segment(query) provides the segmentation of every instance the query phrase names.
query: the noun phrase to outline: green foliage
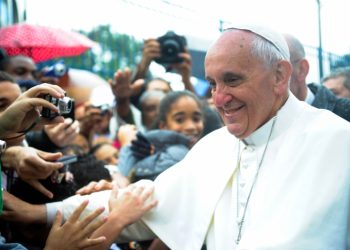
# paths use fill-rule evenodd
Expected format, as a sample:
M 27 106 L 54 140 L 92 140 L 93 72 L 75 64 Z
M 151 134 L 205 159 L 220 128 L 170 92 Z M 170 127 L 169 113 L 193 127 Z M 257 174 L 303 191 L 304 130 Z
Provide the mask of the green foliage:
M 106 79 L 111 78 L 116 70 L 126 68 L 124 67 L 134 68 L 137 64 L 142 52 L 142 41 L 137 41 L 134 37 L 124 34 L 112 33 L 109 25 L 102 25 L 88 32 L 79 31 L 80 32 L 99 44 L 101 48 L 94 48 L 77 57 L 65 58 L 65 62 L 68 67 L 74 68 L 85 69 L 96 73 Z

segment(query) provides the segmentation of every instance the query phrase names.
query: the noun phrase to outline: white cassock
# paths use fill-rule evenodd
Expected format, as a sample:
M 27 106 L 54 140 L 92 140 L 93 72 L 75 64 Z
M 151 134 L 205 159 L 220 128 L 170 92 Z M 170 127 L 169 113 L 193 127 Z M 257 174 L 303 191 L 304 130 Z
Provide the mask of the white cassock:
M 245 139 L 245 145 L 228 132 L 226 127 L 213 132 L 198 142 L 182 161 L 160 175 L 155 181 L 155 196 L 160 202 L 154 210 L 143 217 L 143 222 L 173 250 L 199 250 L 204 242 L 208 250 L 239 249 L 309 250 L 330 249 L 346 249 L 347 236 L 349 232 L 350 188 L 350 123 L 325 110 L 319 110 L 299 101 L 291 94 L 286 103 L 277 114 L 274 126 L 273 119 Z M 126 235 L 139 238 L 149 238 L 152 234 L 139 222 L 125 229 L 122 238 Z M 90 196 L 89 211 L 102 204 L 107 204 L 109 192 L 105 191 Z M 83 198 L 75 196 L 64 201 L 62 208 L 66 218 Z M 237 223 L 246 208 L 246 214 L 242 229 L 242 237 L 239 244 L 235 243 L 239 228 Z M 261 161 L 261 165 L 253 188 L 254 178 Z M 247 206 L 247 196 L 252 188 L 252 192 Z M 241 155 L 238 171 L 238 157 Z M 268 138 L 272 127 L 272 133 L 269 141 Z

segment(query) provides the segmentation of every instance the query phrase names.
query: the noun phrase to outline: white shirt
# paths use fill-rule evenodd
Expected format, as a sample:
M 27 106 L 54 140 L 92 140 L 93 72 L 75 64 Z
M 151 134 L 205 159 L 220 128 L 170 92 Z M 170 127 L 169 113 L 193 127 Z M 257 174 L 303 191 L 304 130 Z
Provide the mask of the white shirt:
M 172 249 L 193 250 L 200 249 L 205 240 L 208 250 L 237 249 L 274 249 L 278 250 L 313 249 L 345 249 L 347 236 L 349 232 L 350 176 L 350 124 L 328 111 L 314 108 L 290 95 L 286 103 L 277 114 L 276 122 L 255 184 L 252 191 L 242 231 L 242 239 L 237 247 L 235 243 L 238 231 L 237 220 L 237 184 L 238 140 L 224 128 L 219 129 L 208 135 L 197 143 L 182 161 L 160 175 L 155 181 L 155 197 L 160 200 L 155 210 L 143 216 L 143 222 Z M 241 160 L 241 164 L 249 163 L 253 169 L 257 167 L 263 150 L 266 144 L 271 125 L 271 120 L 245 140 L 254 145 L 256 152 Z M 63 204 L 63 213 L 67 217 L 77 205 L 74 197 Z M 108 195 L 96 193 L 89 204 L 107 204 Z M 132 234 L 142 238 L 151 237 L 151 233 L 143 228 Z M 248 177 L 246 183 L 248 187 L 251 182 Z M 133 225 L 129 229 L 136 230 Z

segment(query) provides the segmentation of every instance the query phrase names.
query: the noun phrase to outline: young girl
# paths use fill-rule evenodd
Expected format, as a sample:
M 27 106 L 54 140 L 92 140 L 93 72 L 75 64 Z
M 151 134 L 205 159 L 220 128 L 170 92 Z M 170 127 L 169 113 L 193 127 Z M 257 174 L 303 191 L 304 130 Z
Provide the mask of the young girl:
M 158 114 L 154 122 L 153 130 L 143 133 L 138 132 L 136 140 L 132 141 L 131 145 L 126 146 L 121 149 L 118 167 L 123 175 L 131 177 L 131 181 L 135 181 L 141 179 L 149 179 L 153 180 L 162 172 L 184 158 L 188 151 L 202 136 L 204 124 L 201 102 L 197 96 L 191 92 L 186 91 L 173 91 L 167 94 L 161 101 Z
M 158 115 L 155 120 L 155 124 L 153 126 L 155 129 L 170 130 L 180 133 L 186 136 L 190 139 L 191 145 L 192 146 L 201 138 L 204 126 L 202 106 L 201 102 L 196 95 L 189 91 L 185 90 L 186 91 L 175 91 L 170 93 L 161 101 Z

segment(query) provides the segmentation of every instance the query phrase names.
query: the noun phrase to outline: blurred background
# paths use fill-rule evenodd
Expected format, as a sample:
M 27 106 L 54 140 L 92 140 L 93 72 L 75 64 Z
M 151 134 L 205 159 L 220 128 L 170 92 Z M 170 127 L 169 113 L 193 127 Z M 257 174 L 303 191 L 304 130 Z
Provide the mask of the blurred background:
M 86 69 L 93 72 L 106 79 L 111 78 L 116 69 L 127 67 L 134 68 L 141 58 L 143 39 L 160 37 L 170 30 L 186 37 L 188 47 L 192 56 L 193 64 L 193 75 L 197 80 L 204 81 L 203 61 L 206 49 L 217 36 L 221 30 L 237 22 L 250 23 L 259 23 L 270 27 L 284 33 L 289 33 L 299 38 L 305 45 L 308 59 L 311 64 L 308 82 L 320 82 L 320 78 L 336 67 L 350 65 L 350 34 L 345 20 L 348 13 L 350 2 L 346 0 L 266 0 L 262 1 L 254 0 L 237 1 L 221 0 L 212 1 L 182 0 L 101 0 L 97 1 L 71 0 L 0 0 L 0 27 L 20 22 L 42 25 L 77 31 L 85 35 L 99 44 L 91 49 L 79 56 L 65 58 L 65 63 L 72 68 Z M 164 73 L 164 68 L 155 66 L 150 67 L 155 76 Z M 52 60 L 39 63 L 42 67 L 53 63 Z

